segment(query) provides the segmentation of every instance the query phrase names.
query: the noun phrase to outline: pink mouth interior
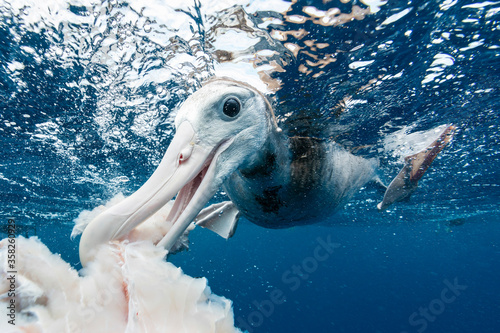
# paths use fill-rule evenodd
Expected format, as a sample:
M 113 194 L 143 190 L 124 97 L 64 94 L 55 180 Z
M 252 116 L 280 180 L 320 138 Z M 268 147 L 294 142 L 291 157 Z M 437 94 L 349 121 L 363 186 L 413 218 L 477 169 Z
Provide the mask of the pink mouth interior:
M 209 158 L 200 172 L 180 190 L 176 198 L 173 206 L 166 220 L 175 223 L 191 201 L 194 195 L 198 189 L 202 182 L 205 176 L 212 161 L 212 158 Z

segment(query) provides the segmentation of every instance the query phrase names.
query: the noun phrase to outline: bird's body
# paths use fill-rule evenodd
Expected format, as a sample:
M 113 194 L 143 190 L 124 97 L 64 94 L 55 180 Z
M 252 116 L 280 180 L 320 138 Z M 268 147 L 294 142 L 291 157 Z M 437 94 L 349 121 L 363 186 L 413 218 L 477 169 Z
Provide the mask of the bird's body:
M 374 178 L 377 163 L 373 160 L 367 160 L 353 155 L 343 149 L 333 142 L 314 138 L 300 137 L 288 138 L 280 132 L 276 138 L 259 155 L 260 162 L 247 168 L 242 167 L 232 174 L 224 184 L 224 188 L 231 200 L 246 218 L 255 224 L 268 228 L 285 228 L 293 226 L 316 223 L 335 214 L 343 205 L 355 193 L 367 182 Z

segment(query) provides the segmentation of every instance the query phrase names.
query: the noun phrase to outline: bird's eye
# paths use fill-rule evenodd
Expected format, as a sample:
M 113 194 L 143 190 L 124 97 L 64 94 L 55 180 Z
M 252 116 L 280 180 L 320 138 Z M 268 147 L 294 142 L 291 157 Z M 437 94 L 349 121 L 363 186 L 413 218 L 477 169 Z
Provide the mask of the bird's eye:
M 241 106 L 239 101 L 234 98 L 230 98 L 225 101 L 223 108 L 223 113 L 227 116 L 232 118 L 238 115 L 240 111 Z

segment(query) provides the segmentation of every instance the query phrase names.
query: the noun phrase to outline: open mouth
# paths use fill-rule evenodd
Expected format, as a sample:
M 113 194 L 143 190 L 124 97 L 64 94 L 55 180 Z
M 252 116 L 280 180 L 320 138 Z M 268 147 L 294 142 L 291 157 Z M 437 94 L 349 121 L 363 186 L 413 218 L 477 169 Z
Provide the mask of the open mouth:
M 177 194 L 173 207 L 167 219 L 174 225 L 158 244 L 169 250 L 211 198 L 222 184 L 223 179 L 216 176 L 216 162 L 219 156 L 231 143 L 231 139 L 220 142 L 217 146 L 210 148 L 200 144 L 190 123 L 186 121 L 180 124 L 175 135 L 158 167 L 145 184 L 134 193 L 118 204 L 106 210 L 89 223 L 84 232 L 80 241 L 80 257 L 83 264 L 94 257 L 97 245 L 125 237 L 132 230 L 151 216 L 170 201 Z
M 208 171 L 213 159 L 213 155 L 207 162 L 201 171 L 179 191 L 175 200 L 172 208 L 167 218 L 167 221 L 172 221 L 174 224 L 189 204 L 196 192 L 199 188 Z
M 167 218 L 173 225 L 169 231 L 157 245 L 163 247 L 169 251 L 177 240 L 196 217 L 206 204 L 213 196 L 222 184 L 222 179 L 216 179 L 216 162 L 220 154 L 231 144 L 232 140 L 225 140 L 212 150 L 198 174 L 185 184 L 178 193 L 173 206 Z

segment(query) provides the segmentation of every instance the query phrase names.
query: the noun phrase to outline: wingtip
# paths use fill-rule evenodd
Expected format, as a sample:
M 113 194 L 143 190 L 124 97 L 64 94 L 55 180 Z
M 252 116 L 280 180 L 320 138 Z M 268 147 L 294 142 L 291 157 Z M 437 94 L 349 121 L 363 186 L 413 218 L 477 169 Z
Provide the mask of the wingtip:
M 417 187 L 419 181 L 437 156 L 451 140 L 456 129 L 456 125 L 450 124 L 441 133 L 438 138 L 425 149 L 415 154 L 405 157 L 405 165 L 395 178 L 393 180 L 385 192 L 383 201 L 378 204 L 377 207 L 379 211 L 384 210 L 392 204 L 407 199 L 414 192 Z

